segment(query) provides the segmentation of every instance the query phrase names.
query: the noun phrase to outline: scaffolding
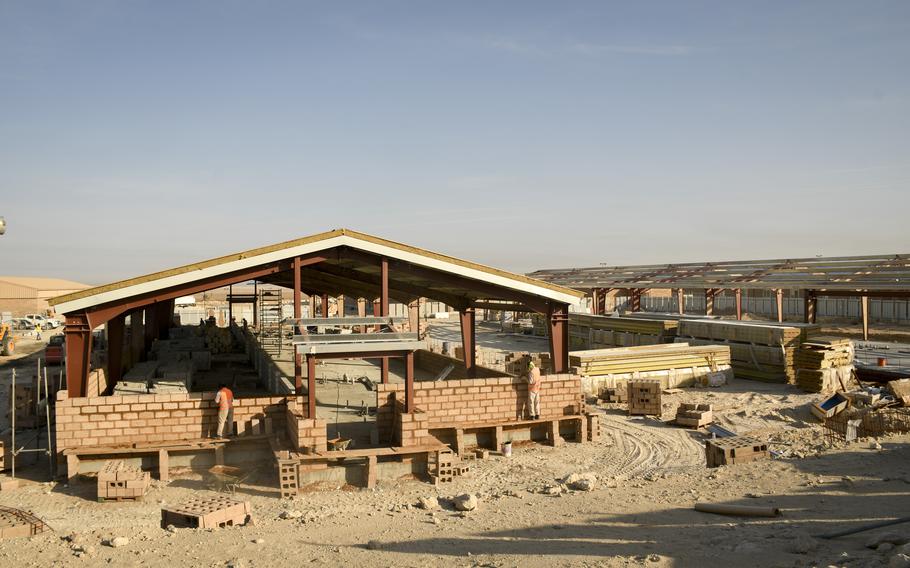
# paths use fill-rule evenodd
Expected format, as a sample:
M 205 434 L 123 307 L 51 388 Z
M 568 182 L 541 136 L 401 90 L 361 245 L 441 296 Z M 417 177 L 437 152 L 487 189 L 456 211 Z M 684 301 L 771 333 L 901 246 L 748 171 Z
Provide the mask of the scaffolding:
M 281 292 L 277 290 L 259 290 L 259 318 L 258 325 L 259 343 L 266 352 L 275 356 L 280 356 L 282 344 L 281 328 L 282 316 L 282 303 Z

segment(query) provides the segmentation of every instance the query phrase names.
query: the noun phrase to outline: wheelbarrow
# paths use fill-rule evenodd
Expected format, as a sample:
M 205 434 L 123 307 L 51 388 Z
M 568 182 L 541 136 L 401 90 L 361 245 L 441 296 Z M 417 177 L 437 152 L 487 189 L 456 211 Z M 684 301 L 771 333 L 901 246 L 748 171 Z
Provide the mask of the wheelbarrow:
M 240 468 L 222 465 L 215 465 L 207 471 L 210 477 L 209 483 L 209 487 L 219 492 L 228 492 L 234 494 L 238 486 L 244 482 L 254 473 L 255 469 L 249 469 L 245 470 Z

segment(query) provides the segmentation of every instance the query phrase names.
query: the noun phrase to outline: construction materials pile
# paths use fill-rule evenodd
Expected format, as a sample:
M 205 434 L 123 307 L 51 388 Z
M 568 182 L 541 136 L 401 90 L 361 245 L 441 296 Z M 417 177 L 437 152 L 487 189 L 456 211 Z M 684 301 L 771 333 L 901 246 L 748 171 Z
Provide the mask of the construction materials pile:
M 677 333 L 678 321 L 670 319 L 649 319 L 642 317 L 613 317 L 571 313 L 569 321 L 569 347 L 575 349 L 592 349 L 614 347 L 623 347 L 672 343 Z
M 663 388 L 670 388 L 708 383 L 709 375 L 722 376 L 727 379 L 732 378 L 730 348 L 722 345 L 700 345 L 694 346 L 684 343 L 647 346 L 601 349 L 570 352 L 570 365 L 573 373 L 581 376 L 585 390 L 593 394 L 600 394 L 602 390 L 619 388 L 632 379 L 657 379 Z
M 807 392 L 829 393 L 838 390 L 845 390 L 850 382 L 852 377 L 854 356 L 853 342 L 848 338 L 817 336 L 801 344 L 795 355 L 796 373 L 796 383 L 803 390 Z
M 533 362 L 544 374 L 551 372 L 552 366 L 549 353 L 510 352 L 506 355 L 504 363 L 505 372 L 517 376 L 525 375 L 528 371 L 527 366 L 528 362 Z
M 812 324 L 781 324 L 710 320 L 680 320 L 676 341 L 685 342 L 691 345 L 706 345 L 713 344 L 729 346 L 734 374 L 738 378 L 748 379 L 775 383 L 795 383 L 797 377 L 795 357 L 800 345 L 819 332 L 820 326 Z

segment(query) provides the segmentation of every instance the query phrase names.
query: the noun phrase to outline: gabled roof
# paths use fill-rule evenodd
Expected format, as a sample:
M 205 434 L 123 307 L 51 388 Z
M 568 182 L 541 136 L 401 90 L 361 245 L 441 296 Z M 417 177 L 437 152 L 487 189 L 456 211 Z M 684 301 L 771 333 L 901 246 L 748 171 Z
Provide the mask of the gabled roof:
M 196 281 L 232 273 L 257 266 L 342 247 L 399 261 L 405 266 L 421 267 L 441 276 L 448 274 L 456 276 L 458 284 L 434 283 L 426 274 L 414 276 L 407 268 L 395 272 L 390 278 L 409 290 L 426 287 L 444 297 L 453 295 L 473 299 L 496 297 L 489 292 L 491 286 L 565 304 L 577 303 L 584 293 L 558 285 L 517 274 L 347 229 L 337 229 L 307 237 L 224 256 L 92 288 L 54 298 L 49 302 L 61 313 L 68 313 L 175 287 Z M 324 274 L 318 271 L 320 265 L 309 266 L 311 279 L 305 276 L 304 288 L 313 293 L 355 293 L 376 287 L 371 278 L 378 268 L 367 264 L 338 260 L 332 263 L 334 271 Z M 270 281 L 287 286 L 287 277 L 275 277 Z M 441 296 L 432 299 L 446 301 Z M 319 282 L 310 285 L 307 281 Z

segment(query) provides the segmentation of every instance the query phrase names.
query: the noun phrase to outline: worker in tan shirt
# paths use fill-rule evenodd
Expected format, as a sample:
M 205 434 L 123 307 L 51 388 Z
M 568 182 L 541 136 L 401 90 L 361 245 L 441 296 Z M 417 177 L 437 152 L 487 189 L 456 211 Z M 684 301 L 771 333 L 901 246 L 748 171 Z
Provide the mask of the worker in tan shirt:
M 540 372 L 534 363 L 529 361 L 527 374 L 524 376 L 528 384 L 528 408 L 531 420 L 538 420 L 540 417 L 540 389 L 541 377 Z
M 216 394 L 215 401 L 219 408 L 218 417 L 217 436 L 222 437 L 232 433 L 233 417 L 233 405 L 234 397 L 232 392 L 225 384 L 221 384 Z

